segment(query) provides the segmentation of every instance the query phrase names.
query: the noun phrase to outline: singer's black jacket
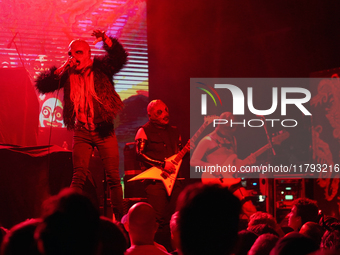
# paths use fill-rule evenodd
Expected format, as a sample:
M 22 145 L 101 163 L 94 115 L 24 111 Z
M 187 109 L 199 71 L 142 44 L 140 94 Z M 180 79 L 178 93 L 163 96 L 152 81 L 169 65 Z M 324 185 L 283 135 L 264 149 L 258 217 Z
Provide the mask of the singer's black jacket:
M 124 106 L 119 96 L 114 89 L 113 75 L 120 71 L 127 61 L 127 53 L 123 47 L 118 41 L 117 39 L 110 38 L 113 46 L 109 47 L 104 43 L 104 48 L 108 53 L 103 57 L 94 57 L 92 69 L 94 73 L 94 83 L 95 91 L 101 103 L 99 105 L 99 113 L 105 122 L 111 123 L 119 110 Z M 65 72 L 60 79 L 54 74 L 56 67 L 52 67 L 49 71 L 43 73 L 36 79 L 36 87 L 39 92 L 44 94 L 49 92 L 53 92 L 59 88 L 64 88 L 64 103 L 63 116 L 65 125 L 69 129 L 75 129 L 75 120 L 74 105 L 70 97 L 70 81 L 68 72 Z

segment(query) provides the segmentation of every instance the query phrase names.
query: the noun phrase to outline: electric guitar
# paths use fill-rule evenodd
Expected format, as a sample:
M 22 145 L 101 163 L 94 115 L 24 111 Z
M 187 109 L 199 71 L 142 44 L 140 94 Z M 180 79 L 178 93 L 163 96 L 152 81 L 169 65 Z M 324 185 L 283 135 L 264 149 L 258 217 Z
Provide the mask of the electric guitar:
M 175 168 L 176 168 L 174 172 L 167 174 L 163 173 L 164 169 L 160 167 L 152 167 L 146 170 L 140 174 L 128 180 L 128 182 L 137 180 L 146 179 L 161 180 L 165 187 L 169 196 L 171 195 L 182 161 L 183 156 L 190 150 L 190 143 L 193 144 L 208 125 L 213 122 L 214 119 L 218 119 L 218 116 L 206 116 L 203 124 L 190 140 L 187 143 L 184 147 L 179 153 L 172 156 L 166 159 L 165 161 L 168 161 L 174 164 Z
M 201 179 L 202 183 L 207 184 L 219 184 L 226 187 L 229 187 L 240 182 L 242 178 L 234 178 L 232 174 L 227 172 L 222 172 L 217 175 L 215 175 L 209 172 L 203 172 L 202 175 Z M 272 140 L 272 144 L 280 145 L 278 144 L 280 144 L 289 137 L 289 133 L 286 131 L 280 131 L 282 132 L 278 135 L 273 137 Z M 223 166 L 231 166 L 235 165 L 234 161 L 238 158 L 236 154 L 231 154 L 226 160 L 223 164 Z M 272 147 L 270 143 L 268 143 L 252 154 L 254 154 L 256 158 L 257 157 L 269 149 L 273 148 Z

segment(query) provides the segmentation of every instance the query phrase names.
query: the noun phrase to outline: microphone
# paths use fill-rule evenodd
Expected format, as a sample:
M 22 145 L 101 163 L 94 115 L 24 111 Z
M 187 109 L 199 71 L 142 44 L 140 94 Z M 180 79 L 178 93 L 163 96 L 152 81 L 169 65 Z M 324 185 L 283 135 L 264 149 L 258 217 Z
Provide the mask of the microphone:
M 16 37 L 18 33 L 19 32 L 16 32 L 12 39 L 7 46 L 7 48 L 10 48 Z
M 59 74 L 59 77 L 61 77 L 71 66 L 69 62 L 66 64 L 66 65 Z
M 72 63 L 72 59 L 74 57 L 70 57 L 72 58 L 69 58 L 69 60 L 62 65 L 64 66 L 62 66 L 55 71 L 55 74 L 59 76 L 60 77 L 70 68 L 74 66 L 73 61 Z

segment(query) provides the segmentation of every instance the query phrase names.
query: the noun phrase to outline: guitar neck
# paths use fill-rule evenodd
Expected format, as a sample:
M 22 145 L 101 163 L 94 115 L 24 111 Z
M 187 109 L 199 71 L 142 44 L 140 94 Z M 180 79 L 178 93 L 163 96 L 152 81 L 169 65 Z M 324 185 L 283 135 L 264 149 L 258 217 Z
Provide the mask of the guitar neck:
M 272 147 L 271 146 L 269 143 L 267 144 L 266 145 L 262 147 L 258 150 L 255 152 L 254 153 L 255 157 L 257 157 Z
M 209 124 L 208 122 L 204 122 L 202 126 L 199 129 L 187 143 L 183 148 L 177 155 L 174 160 L 177 164 L 179 162 L 190 149 L 190 143 L 194 143 L 204 130 Z
M 196 132 L 190 140 L 190 142 L 194 143 L 204 130 L 209 124 L 209 122 L 204 122 L 200 128 Z

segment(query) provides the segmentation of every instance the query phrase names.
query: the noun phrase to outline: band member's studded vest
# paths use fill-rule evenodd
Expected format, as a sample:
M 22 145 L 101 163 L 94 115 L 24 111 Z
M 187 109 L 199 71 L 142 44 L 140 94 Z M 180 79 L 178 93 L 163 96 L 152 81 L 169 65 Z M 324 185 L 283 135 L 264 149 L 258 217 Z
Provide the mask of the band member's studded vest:
M 163 129 L 156 126 L 150 122 L 149 122 L 142 126 L 144 130 L 147 137 L 147 143 L 146 148 L 144 152 L 147 156 L 153 159 L 159 160 L 163 160 L 177 153 L 179 149 L 178 147 L 179 141 L 179 133 L 177 128 L 173 126 L 167 126 Z

